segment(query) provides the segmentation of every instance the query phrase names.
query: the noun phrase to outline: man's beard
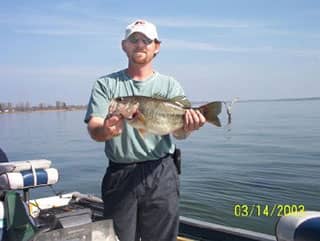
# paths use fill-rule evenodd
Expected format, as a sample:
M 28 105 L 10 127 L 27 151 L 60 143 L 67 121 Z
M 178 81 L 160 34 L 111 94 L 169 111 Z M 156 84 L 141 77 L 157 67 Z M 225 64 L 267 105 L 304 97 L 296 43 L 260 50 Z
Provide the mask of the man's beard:
M 152 58 L 150 58 L 147 54 L 147 52 L 142 50 L 140 51 L 138 50 L 133 53 L 132 57 L 131 57 L 133 62 L 136 64 L 146 64 L 150 62 L 151 62 Z

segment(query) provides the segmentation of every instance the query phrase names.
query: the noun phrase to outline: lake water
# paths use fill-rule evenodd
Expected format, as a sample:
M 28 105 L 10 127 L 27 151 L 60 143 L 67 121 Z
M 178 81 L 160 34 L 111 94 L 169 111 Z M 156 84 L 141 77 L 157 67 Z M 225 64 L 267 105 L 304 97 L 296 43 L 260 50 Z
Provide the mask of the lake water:
M 185 140 L 176 142 L 183 152 L 183 172 L 181 176 L 181 215 L 207 221 L 273 234 L 278 214 L 283 215 L 280 205 L 301 205 L 307 210 L 320 210 L 320 100 L 296 101 L 246 102 L 237 102 L 233 108 L 233 121 L 231 129 L 214 127 L 208 124 Z M 71 112 L 41 112 L 6 114 L 0 115 L 0 145 L 6 152 L 10 160 L 48 159 L 53 161 L 53 165 L 60 170 L 60 182 L 54 187 L 57 192 L 77 191 L 100 195 L 100 185 L 107 163 L 103 152 L 104 144 L 92 141 L 87 134 L 86 127 L 83 121 L 84 111 L 75 111 Z M 41 193 L 37 190 L 32 190 L 31 195 L 36 196 L 43 196 L 53 193 L 49 188 L 41 188 Z M 268 204 L 272 209 L 276 204 L 276 212 L 262 213 Z M 248 205 L 248 218 L 242 206 L 241 213 L 236 205 Z

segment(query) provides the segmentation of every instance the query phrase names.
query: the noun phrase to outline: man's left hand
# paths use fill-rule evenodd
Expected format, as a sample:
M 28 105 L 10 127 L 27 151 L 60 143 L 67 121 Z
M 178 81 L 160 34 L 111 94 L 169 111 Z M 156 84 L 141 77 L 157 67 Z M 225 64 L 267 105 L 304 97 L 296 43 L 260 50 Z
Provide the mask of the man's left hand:
M 201 114 L 199 110 L 189 109 L 187 109 L 185 115 L 185 119 L 184 130 L 187 132 L 197 130 L 204 125 L 206 121 L 205 117 Z

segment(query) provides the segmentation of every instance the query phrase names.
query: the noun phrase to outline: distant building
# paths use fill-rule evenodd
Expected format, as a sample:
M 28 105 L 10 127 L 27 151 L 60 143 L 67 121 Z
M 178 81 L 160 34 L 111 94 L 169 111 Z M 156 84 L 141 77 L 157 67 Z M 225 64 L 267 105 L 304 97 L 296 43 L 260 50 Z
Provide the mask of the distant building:
M 41 110 L 46 109 L 47 105 L 44 103 L 40 103 L 39 106 L 40 111 Z
M 60 101 L 56 101 L 56 109 L 66 109 L 67 105 L 66 106 L 66 102 Z
M 14 110 L 13 106 L 11 102 L 2 102 L 4 103 L 0 103 L 0 111 L 3 112 L 10 112 Z
M 0 112 L 3 112 L 5 109 L 5 104 L 4 103 L 0 103 Z

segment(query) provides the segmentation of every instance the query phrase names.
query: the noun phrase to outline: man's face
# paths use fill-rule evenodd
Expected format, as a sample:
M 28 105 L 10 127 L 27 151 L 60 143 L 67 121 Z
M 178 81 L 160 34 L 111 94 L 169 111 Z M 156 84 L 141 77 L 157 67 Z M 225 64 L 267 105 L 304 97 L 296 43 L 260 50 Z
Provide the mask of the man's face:
M 141 33 L 133 33 L 133 34 L 129 36 L 127 40 L 122 41 L 122 47 L 124 51 L 125 51 L 128 57 L 129 61 L 133 62 L 131 63 L 139 64 L 143 65 L 151 62 L 154 56 L 154 54 L 158 53 L 158 52 L 160 48 L 160 43 L 154 42 L 156 41 L 151 40 Z

